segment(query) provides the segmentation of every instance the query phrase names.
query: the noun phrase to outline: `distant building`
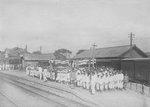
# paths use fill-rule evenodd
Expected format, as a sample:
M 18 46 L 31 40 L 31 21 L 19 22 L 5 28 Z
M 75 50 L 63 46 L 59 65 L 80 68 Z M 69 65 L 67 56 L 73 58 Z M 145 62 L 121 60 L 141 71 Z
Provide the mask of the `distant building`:
M 81 53 L 76 55 L 74 58 L 76 60 L 80 60 L 89 59 L 93 56 L 96 60 L 96 62 L 95 66 L 109 66 L 119 69 L 121 68 L 121 60 L 125 58 L 146 58 L 147 56 L 144 52 L 135 45 L 134 45 L 131 47 L 130 45 L 127 45 L 123 46 L 117 46 L 113 47 L 99 48 L 94 50 L 96 51 L 92 52 L 90 50 L 86 50 L 82 52 Z
M 0 65 L 3 65 L 5 62 L 5 56 L 3 51 L 1 54 L 0 52 Z
M 22 58 L 22 63 L 24 68 L 29 65 L 36 66 L 38 65 L 43 66 L 49 66 L 49 61 L 54 60 L 55 60 L 55 55 L 54 57 L 53 53 L 48 53 L 50 54 L 24 54 Z
M 0 64 L 4 66 L 4 68 L 9 69 L 7 68 L 11 69 L 9 68 L 14 69 L 20 69 L 22 66 L 22 59 L 21 59 L 24 54 L 29 53 L 26 48 L 24 49 L 17 47 L 15 47 L 11 49 L 6 48 L 4 52 L 1 52 L 0 57 Z M 6 66 L 8 67 L 5 67 Z

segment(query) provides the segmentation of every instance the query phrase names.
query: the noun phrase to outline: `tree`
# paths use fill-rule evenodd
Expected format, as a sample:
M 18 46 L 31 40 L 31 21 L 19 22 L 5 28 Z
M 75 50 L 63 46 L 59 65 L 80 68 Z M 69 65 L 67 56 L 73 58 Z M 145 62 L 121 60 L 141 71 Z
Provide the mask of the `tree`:
M 56 51 L 61 54 L 70 53 L 70 54 L 73 53 L 69 50 L 65 49 L 60 49 L 56 50 Z
M 70 55 L 73 53 L 69 50 L 65 49 L 59 49 L 55 51 L 54 54 L 56 58 L 57 59 L 61 60 L 65 60 L 70 57 Z
M 77 54 L 76 52 L 77 55 L 83 52 L 84 51 L 86 50 L 82 49 L 80 50 L 78 50 Z
M 33 54 L 42 54 L 41 51 L 34 51 Z

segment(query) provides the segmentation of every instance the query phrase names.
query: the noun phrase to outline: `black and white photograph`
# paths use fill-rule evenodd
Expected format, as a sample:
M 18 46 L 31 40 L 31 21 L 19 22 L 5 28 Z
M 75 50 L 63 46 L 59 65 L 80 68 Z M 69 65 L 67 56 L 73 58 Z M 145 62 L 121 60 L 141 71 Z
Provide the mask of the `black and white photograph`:
M 0 107 L 150 107 L 150 0 L 0 0 Z

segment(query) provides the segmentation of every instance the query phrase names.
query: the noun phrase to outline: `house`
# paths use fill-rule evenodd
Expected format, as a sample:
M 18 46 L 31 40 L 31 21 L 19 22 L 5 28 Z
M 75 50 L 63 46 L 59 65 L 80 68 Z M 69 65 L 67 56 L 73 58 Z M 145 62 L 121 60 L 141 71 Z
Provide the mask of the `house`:
M 102 48 L 98 48 L 93 51 L 89 50 L 86 50 L 82 52 L 81 53 L 76 55 L 74 58 L 76 60 L 83 60 L 92 58 L 92 57 L 96 59 L 96 64 L 94 65 L 99 66 L 107 66 L 105 65 L 109 66 L 119 69 L 121 68 L 121 60 L 125 58 L 144 58 L 148 56 L 140 49 L 135 45 L 131 46 L 129 45 L 125 45 L 123 46 L 108 47 Z
M 54 60 L 55 60 L 55 57 L 53 53 L 48 53 L 50 54 L 24 54 L 22 58 L 22 62 L 24 69 L 27 65 L 38 66 L 36 65 L 44 66 L 48 66 L 49 65 L 49 61 Z
M 0 55 L 0 64 L 1 66 L 4 62 L 5 64 L 5 57 L 4 52 L 1 52 Z
M 22 58 L 23 54 L 28 53 L 26 49 L 24 49 L 17 47 L 15 47 L 11 49 L 6 48 L 5 51 L 1 52 L 0 59 L 0 63 L 3 67 L 4 65 L 4 69 L 18 69 L 22 67 L 22 63 L 21 56 Z

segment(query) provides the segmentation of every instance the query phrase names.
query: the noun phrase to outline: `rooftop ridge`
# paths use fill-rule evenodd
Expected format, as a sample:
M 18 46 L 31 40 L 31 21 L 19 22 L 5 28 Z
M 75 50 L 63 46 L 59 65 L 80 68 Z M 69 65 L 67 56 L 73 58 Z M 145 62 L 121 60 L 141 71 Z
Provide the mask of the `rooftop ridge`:
M 122 45 L 118 46 L 114 46 L 104 47 L 96 48 L 96 50 L 101 49 L 114 48 L 121 47 L 125 47 L 129 46 L 130 48 L 130 45 Z M 135 46 L 134 44 L 132 47 Z
M 102 49 L 104 49 L 114 48 L 123 47 L 128 47 L 126 46 L 130 47 L 130 45 L 122 45 L 118 46 L 114 46 L 108 47 L 97 48 L 95 49 L 96 51 Z M 85 52 L 89 52 L 91 50 L 89 49 L 87 50 L 85 50 L 81 53 L 79 54 L 83 54 Z M 134 44 L 132 47 L 135 46 Z

